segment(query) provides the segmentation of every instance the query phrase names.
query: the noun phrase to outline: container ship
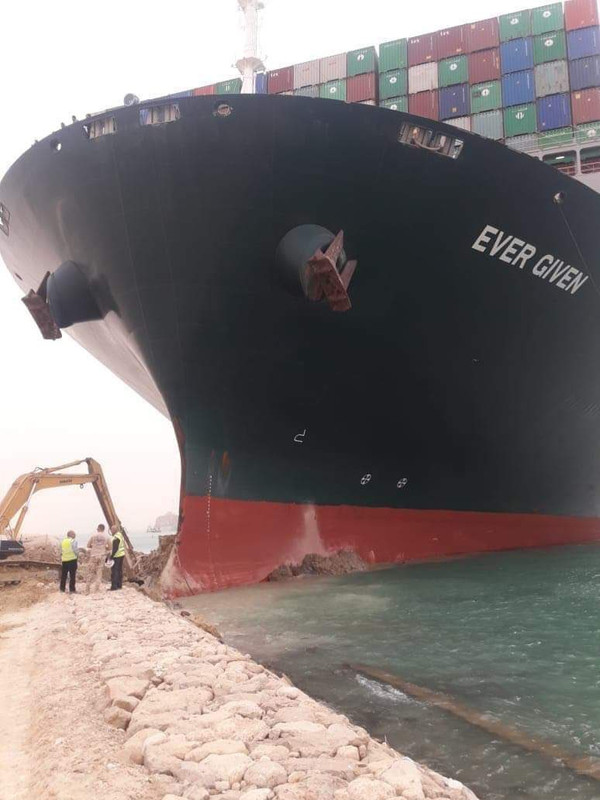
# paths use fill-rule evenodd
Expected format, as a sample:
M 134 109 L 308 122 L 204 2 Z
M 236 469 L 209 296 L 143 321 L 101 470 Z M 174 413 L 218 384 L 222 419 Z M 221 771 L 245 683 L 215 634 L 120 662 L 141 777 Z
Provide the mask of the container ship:
M 128 95 L 124 105 L 74 122 L 31 146 L 0 182 L 0 251 L 44 337 L 53 340 L 67 332 L 173 422 L 183 461 L 179 526 L 166 586 L 172 594 L 193 593 L 263 580 L 276 566 L 349 548 L 370 562 L 400 562 L 495 550 L 599 540 L 600 430 L 600 29 L 594 0 L 571 0 L 265 72 L 256 44 L 258 0 L 239 0 L 249 25 L 239 78 L 144 102 Z

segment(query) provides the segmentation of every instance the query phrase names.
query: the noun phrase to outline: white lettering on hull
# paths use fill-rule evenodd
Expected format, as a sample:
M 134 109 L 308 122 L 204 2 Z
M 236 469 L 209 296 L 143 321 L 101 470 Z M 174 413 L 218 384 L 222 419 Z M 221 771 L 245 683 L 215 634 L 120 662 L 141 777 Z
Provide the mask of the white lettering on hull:
M 529 266 L 533 275 L 572 295 L 576 294 L 587 281 L 589 276 L 552 254 L 545 254 L 532 264 L 538 252 L 535 246 L 522 240 L 491 225 L 486 225 L 476 239 L 472 245 L 472 249 L 497 259 L 509 265 L 515 266 L 522 270 Z

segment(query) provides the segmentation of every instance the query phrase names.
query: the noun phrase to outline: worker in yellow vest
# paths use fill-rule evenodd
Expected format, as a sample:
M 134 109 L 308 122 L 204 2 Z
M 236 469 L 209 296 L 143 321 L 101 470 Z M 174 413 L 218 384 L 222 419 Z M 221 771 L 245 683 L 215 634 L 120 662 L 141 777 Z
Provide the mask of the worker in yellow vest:
M 123 565 L 125 554 L 125 542 L 123 533 L 117 524 L 111 526 L 112 538 L 112 548 L 110 556 L 108 558 L 112 560 L 111 575 L 111 590 L 118 590 L 122 588 L 123 574 Z
M 76 593 L 76 574 L 78 562 L 78 545 L 76 539 L 76 533 L 70 529 L 61 543 L 61 562 L 62 566 L 60 582 L 60 591 L 65 593 L 67 577 L 69 577 L 69 593 Z

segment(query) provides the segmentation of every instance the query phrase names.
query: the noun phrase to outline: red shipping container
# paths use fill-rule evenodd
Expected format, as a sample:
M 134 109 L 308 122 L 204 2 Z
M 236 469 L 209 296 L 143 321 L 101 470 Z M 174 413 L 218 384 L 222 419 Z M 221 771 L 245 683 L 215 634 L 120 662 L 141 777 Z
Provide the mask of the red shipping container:
M 494 47 L 494 49 L 475 52 L 470 54 L 468 58 L 469 66 L 469 82 L 472 84 L 482 83 L 494 80 L 499 80 L 501 76 L 501 69 L 499 49 Z
M 280 69 L 268 72 L 268 93 L 270 94 L 281 93 L 293 90 L 294 86 L 293 85 L 294 69 L 292 66 Z
M 567 0 L 564 4 L 565 27 L 568 31 L 583 28 L 597 26 L 599 23 L 597 0 Z
M 594 122 L 600 119 L 600 88 L 592 88 L 584 90 L 573 92 L 571 96 L 571 100 L 573 120 L 574 125 L 590 122 Z
M 437 61 L 437 54 L 436 50 L 437 36 L 436 32 L 435 33 L 425 34 L 419 37 L 414 37 L 408 40 L 408 62 L 409 66 L 415 66 L 419 64 Z
M 193 89 L 193 96 L 197 96 L 214 95 L 215 93 L 215 85 L 211 85 L 209 86 L 201 87 Z
M 473 52 L 493 48 L 499 46 L 499 27 L 497 17 L 485 20 L 466 25 L 467 52 Z
M 415 94 L 409 96 L 409 113 L 438 121 L 439 115 L 438 92 L 436 89 L 435 91 L 422 92 Z
M 347 102 L 360 102 L 377 99 L 377 82 L 375 73 L 369 73 L 348 78 L 346 82 L 346 98 Z
M 467 52 L 466 29 L 467 26 L 459 26 L 438 31 L 435 35 L 437 40 L 436 45 L 436 54 L 438 60 L 453 57 Z

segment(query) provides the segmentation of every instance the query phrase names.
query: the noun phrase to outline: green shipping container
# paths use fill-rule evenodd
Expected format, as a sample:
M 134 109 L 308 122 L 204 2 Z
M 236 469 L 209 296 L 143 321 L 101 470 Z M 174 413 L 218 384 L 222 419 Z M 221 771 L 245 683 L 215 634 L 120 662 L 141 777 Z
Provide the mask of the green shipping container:
M 501 85 L 500 81 L 492 81 L 490 82 L 477 84 L 471 87 L 471 113 L 474 114 L 497 109 L 502 107 L 502 98 Z
M 407 54 L 407 39 L 401 39 L 380 44 L 379 49 L 379 71 L 382 73 L 398 69 L 406 69 L 408 65 Z
M 242 87 L 242 78 L 236 78 L 230 80 L 217 83 L 215 87 L 215 94 L 240 94 Z
M 577 125 L 575 129 L 575 136 L 577 143 L 584 144 L 591 141 L 597 141 L 600 137 L 600 121 Z
M 572 143 L 574 134 L 572 127 L 567 127 L 545 132 L 539 134 L 538 144 L 541 149 L 559 146 Z
M 350 77 L 377 71 L 377 59 L 375 47 L 368 47 L 358 50 L 351 51 L 347 53 L 347 76 Z
M 531 13 L 532 30 L 532 34 L 535 35 L 559 30 L 564 28 L 563 8 L 560 2 L 533 9 Z
M 322 98 L 339 100 L 344 101 L 346 100 L 346 80 L 338 80 L 336 81 L 331 81 L 320 86 L 320 97 Z
M 524 105 L 511 107 L 504 110 L 504 128 L 506 137 L 511 137 L 534 133 L 537 131 L 537 111 L 535 102 Z
M 380 74 L 379 79 L 379 95 L 382 100 L 407 94 L 408 86 L 407 73 L 407 69 L 400 69 Z
M 408 112 L 408 98 L 405 96 L 401 97 L 390 98 L 380 101 L 379 105 L 382 107 L 397 111 L 404 112 Z
M 469 79 L 468 74 L 468 59 L 466 55 L 463 55 L 443 60 L 438 63 L 438 81 L 441 88 L 457 84 L 468 83 Z
M 522 11 L 503 15 L 499 18 L 500 26 L 500 41 L 505 42 L 517 38 L 523 38 L 531 35 L 531 10 Z
M 548 62 L 560 60 L 564 60 L 567 58 L 566 37 L 564 31 L 554 31 L 534 38 L 534 63 L 537 65 Z

